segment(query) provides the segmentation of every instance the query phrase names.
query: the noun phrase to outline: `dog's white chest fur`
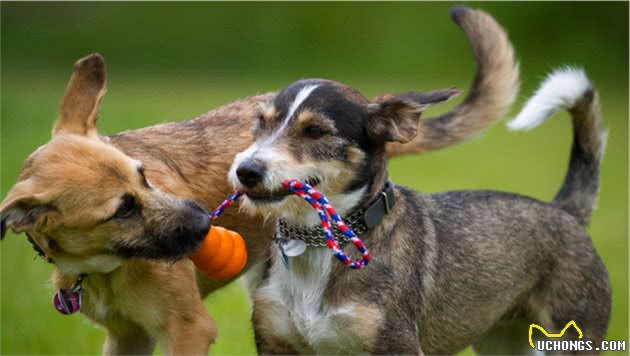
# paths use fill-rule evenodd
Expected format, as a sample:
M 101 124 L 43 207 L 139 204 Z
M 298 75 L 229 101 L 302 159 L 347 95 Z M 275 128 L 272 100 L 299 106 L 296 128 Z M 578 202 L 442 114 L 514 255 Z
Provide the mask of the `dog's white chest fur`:
M 353 309 L 351 305 L 332 308 L 325 303 L 324 296 L 329 279 L 333 261 L 330 251 L 325 248 L 318 248 L 308 247 L 304 254 L 298 257 L 289 258 L 289 268 L 285 266 L 278 247 L 274 245 L 272 253 L 272 266 L 269 272 L 269 277 L 257 291 L 255 297 L 257 302 L 262 301 L 265 305 L 264 317 L 274 337 L 287 343 L 300 352 L 330 353 L 340 350 L 348 351 L 348 346 L 354 344 L 349 334 L 343 332 L 342 322 L 348 323 L 348 318 L 352 318 Z

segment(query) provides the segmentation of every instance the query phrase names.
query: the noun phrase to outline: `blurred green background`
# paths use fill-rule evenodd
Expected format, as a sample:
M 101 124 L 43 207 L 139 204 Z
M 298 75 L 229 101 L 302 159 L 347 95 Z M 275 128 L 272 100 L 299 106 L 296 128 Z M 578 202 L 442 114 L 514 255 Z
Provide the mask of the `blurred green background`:
M 302 77 L 324 77 L 348 83 L 369 96 L 412 89 L 424 90 L 452 86 L 468 89 L 475 65 L 464 35 L 448 18 L 449 3 L 1 3 L 1 191 L 3 197 L 16 179 L 24 157 L 46 142 L 75 59 L 97 50 L 106 57 L 109 77 L 108 92 L 102 106 L 99 124 L 100 132 L 108 134 L 163 122 L 186 119 L 239 98 L 276 89 Z M 600 91 L 604 121 L 610 132 L 602 168 L 600 200 L 590 227 L 593 240 L 608 269 L 613 287 L 613 307 L 608 339 L 628 339 L 628 3 L 537 3 L 469 3 L 490 12 L 507 28 L 521 62 L 522 90 L 513 115 L 547 71 L 561 64 L 583 65 Z M 501 122 L 470 142 L 438 152 L 393 160 L 390 165 L 392 180 L 424 192 L 479 188 L 512 191 L 547 200 L 557 192 L 567 167 L 572 132 L 567 114 L 561 114 L 530 133 L 510 133 Z M 1 354 L 98 354 L 105 334 L 81 316 L 63 317 L 51 308 L 50 266 L 37 259 L 23 236 L 9 235 L 1 246 Z M 238 281 L 207 298 L 207 307 L 219 325 L 219 336 L 211 354 L 254 354 L 248 304 Z M 435 114 L 449 107 L 440 107 L 429 112 Z

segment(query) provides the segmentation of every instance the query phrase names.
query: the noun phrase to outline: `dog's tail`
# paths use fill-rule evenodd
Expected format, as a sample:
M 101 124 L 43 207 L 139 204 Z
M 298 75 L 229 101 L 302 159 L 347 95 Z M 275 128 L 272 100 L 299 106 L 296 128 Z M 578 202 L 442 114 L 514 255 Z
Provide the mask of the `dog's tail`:
M 514 57 L 514 50 L 503 28 L 489 15 L 479 10 L 475 10 L 460 6 L 456 6 L 450 9 L 450 16 L 454 22 L 462 28 L 471 44 L 477 67 L 475 77 L 470 92 L 464 101 L 449 112 L 435 118 L 420 121 L 418 135 L 411 141 L 404 144 L 394 143 L 388 144 L 386 148 L 388 157 L 420 153 L 446 147 L 460 142 L 478 133 L 495 122 L 504 115 L 514 101 L 518 92 L 519 84 L 519 69 Z
M 601 118 L 598 95 L 583 70 L 572 68 L 563 68 L 553 72 L 548 76 L 522 110 L 513 120 L 508 123 L 509 128 L 515 130 L 525 130 L 533 128 L 540 124 L 559 110 L 568 110 L 572 118 L 573 132 L 573 143 L 568 171 L 562 187 L 553 200 L 553 204 L 563 209 L 578 219 L 582 224 L 587 225 L 598 195 L 600 163 L 604 149 L 606 138 L 606 133 L 601 127 Z

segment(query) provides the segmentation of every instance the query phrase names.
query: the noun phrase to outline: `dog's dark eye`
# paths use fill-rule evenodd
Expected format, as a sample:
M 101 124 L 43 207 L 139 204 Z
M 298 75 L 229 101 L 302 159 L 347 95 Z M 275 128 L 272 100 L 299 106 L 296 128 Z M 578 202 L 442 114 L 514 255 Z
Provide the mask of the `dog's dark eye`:
M 259 114 L 257 118 L 258 126 L 260 128 L 264 129 L 265 127 L 265 119 L 264 115 L 260 114 Z
M 323 136 L 327 133 L 325 130 L 318 126 L 307 126 L 304 130 L 304 135 L 309 138 L 315 139 L 319 138 Z
M 136 211 L 137 205 L 134 197 L 130 194 L 126 194 L 122 197 L 122 201 L 120 205 L 114 215 L 113 218 L 123 219 L 128 218 Z

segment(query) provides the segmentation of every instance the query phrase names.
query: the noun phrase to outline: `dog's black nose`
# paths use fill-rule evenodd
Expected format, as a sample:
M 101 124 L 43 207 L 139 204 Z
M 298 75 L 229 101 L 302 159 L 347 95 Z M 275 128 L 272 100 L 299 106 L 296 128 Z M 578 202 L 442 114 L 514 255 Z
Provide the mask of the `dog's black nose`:
M 247 187 L 251 188 L 255 186 L 262 181 L 264 173 L 264 168 L 260 165 L 252 161 L 247 161 L 240 164 L 236 171 L 237 176 L 240 182 Z
M 194 239 L 198 239 L 202 240 L 207 234 L 210 228 L 211 223 L 211 219 L 208 213 L 201 207 L 193 201 L 187 201 L 186 204 L 191 208 L 190 217 L 190 222 L 188 227 L 189 231 L 188 232 Z

